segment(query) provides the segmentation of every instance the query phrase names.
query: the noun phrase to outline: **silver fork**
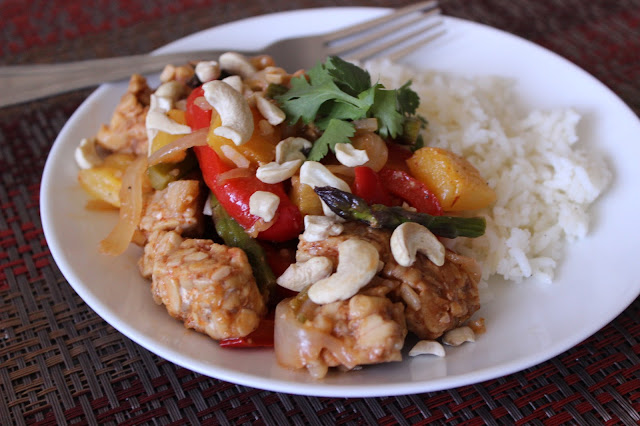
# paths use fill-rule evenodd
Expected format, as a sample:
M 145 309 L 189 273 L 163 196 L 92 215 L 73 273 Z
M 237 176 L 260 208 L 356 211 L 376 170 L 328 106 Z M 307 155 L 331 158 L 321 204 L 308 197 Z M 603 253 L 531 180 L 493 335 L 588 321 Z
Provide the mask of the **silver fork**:
M 363 60 L 376 57 L 383 54 L 393 60 L 406 56 L 420 46 L 441 35 L 444 31 L 437 29 L 443 22 L 439 19 L 425 19 L 439 16 L 440 10 L 436 1 L 424 1 L 396 10 L 389 14 L 343 29 L 326 34 L 280 40 L 259 51 L 235 51 L 248 55 L 267 54 L 272 56 L 278 65 L 290 72 L 311 67 L 328 56 L 340 56 L 348 59 Z M 144 74 L 160 71 L 167 63 L 177 64 L 195 60 L 216 58 L 226 50 L 211 50 L 152 55 L 146 54 L 52 64 L 0 66 L 0 107 L 36 99 L 77 89 L 95 86 L 105 82 L 126 79 L 133 73 Z

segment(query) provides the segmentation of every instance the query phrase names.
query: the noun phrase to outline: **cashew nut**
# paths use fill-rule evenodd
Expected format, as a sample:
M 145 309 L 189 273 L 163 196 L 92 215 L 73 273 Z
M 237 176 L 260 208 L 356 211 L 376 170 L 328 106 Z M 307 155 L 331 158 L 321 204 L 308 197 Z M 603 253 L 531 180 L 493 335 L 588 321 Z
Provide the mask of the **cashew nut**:
M 148 155 L 152 154 L 152 141 L 160 131 L 171 134 L 188 134 L 192 132 L 189 126 L 178 123 L 167 116 L 166 112 L 172 108 L 173 101 L 170 97 L 158 96 L 155 94 L 151 94 L 150 99 L 150 104 L 149 109 L 145 118 L 145 126 L 147 131 L 148 145 Z M 164 84 L 170 84 L 170 82 Z
M 232 75 L 220 80 L 223 82 L 229 85 L 233 88 L 239 93 L 243 93 L 243 84 L 242 79 L 240 76 L 236 75 Z
M 95 138 L 83 138 L 78 146 L 75 150 L 74 154 L 76 162 L 79 168 L 84 169 L 88 169 L 102 164 L 103 160 L 98 154 L 96 148 L 96 142 Z
M 463 326 L 450 330 L 443 335 L 442 341 L 444 344 L 452 346 L 458 346 L 466 342 L 475 342 L 475 334 L 471 328 L 467 326 Z
M 308 242 L 315 242 L 324 240 L 331 236 L 335 236 L 339 235 L 343 232 L 344 226 L 332 218 L 327 216 L 307 215 L 304 218 L 305 230 L 300 238 Z
M 310 300 L 318 304 L 325 304 L 348 299 L 353 296 L 363 287 L 367 285 L 376 274 L 379 263 L 379 254 L 377 250 L 372 244 L 357 238 L 351 238 L 338 245 L 338 264 L 336 272 L 328 277 L 318 281 L 309 288 L 308 293 Z
M 414 222 L 405 222 L 396 228 L 393 232 L 390 241 L 391 250 L 394 258 L 399 265 L 407 267 L 412 265 L 416 259 L 417 251 L 423 254 L 436 265 L 441 266 L 444 264 L 445 254 L 445 248 L 438 238 L 425 227 Z
M 307 161 L 301 166 L 300 175 L 301 182 L 314 188 L 317 186 L 330 186 L 347 192 L 351 192 L 349 185 L 343 180 L 333 174 L 321 163 L 313 161 Z
M 351 192 L 349 185 L 343 180 L 331 173 L 325 166 L 318 162 L 312 161 L 305 161 L 300 169 L 300 182 L 314 188 L 317 186 L 330 186 L 346 192 Z M 322 206 L 325 216 L 338 217 L 326 204 L 322 200 Z
M 279 107 L 262 96 L 257 96 L 256 100 L 257 104 L 256 105 L 258 110 L 261 114 L 271 125 L 275 126 L 281 123 L 286 119 L 286 115 Z
M 439 342 L 430 340 L 421 340 L 408 352 L 409 356 L 414 356 L 426 354 L 435 355 L 439 357 L 445 357 L 445 350 L 443 346 Z
M 214 129 L 214 134 L 230 139 L 237 145 L 241 145 L 246 142 L 251 138 L 254 129 L 253 116 L 250 108 L 246 100 L 243 95 L 227 84 L 219 80 L 215 80 L 206 83 L 202 86 L 204 90 L 205 98 L 213 108 L 217 111 L 220 116 L 222 125 Z
M 335 145 L 334 149 L 337 160 L 342 164 L 348 167 L 354 167 L 362 165 L 369 161 L 369 158 L 366 150 L 362 150 L 355 148 L 352 144 L 348 143 L 339 143 Z
M 251 196 L 249 202 L 250 213 L 261 218 L 266 222 L 271 221 L 275 216 L 278 206 L 280 202 L 280 198 L 276 194 L 265 191 L 256 191 Z
M 278 72 L 266 72 L 264 78 L 267 83 L 279 84 L 283 84 L 285 74 Z
M 248 58 L 241 54 L 234 52 L 227 52 L 220 55 L 219 60 L 220 67 L 231 74 L 235 74 L 240 76 L 244 79 L 246 79 L 254 74 L 257 70 L 251 63 Z
M 271 184 L 281 182 L 292 177 L 297 171 L 302 163 L 302 160 L 296 159 L 298 160 L 293 160 L 280 164 L 276 162 L 271 162 L 261 166 L 256 171 L 256 176 L 260 181 Z
M 163 98 L 167 98 L 174 102 L 181 98 L 186 92 L 186 86 L 182 83 L 176 80 L 172 80 L 164 83 L 159 86 L 154 93 L 155 96 Z
M 152 110 L 150 109 L 147 114 L 145 122 L 147 129 L 153 129 L 162 131 L 171 134 L 187 134 L 191 133 L 191 129 L 189 126 L 178 123 L 167 116 L 164 112 L 157 110 Z
M 174 78 L 176 70 L 175 66 L 171 64 L 167 64 L 164 68 L 160 75 L 160 81 L 162 82 L 166 82 L 171 80 Z
M 205 83 L 209 81 L 215 80 L 220 77 L 220 67 L 217 61 L 201 61 L 196 64 L 195 69 L 195 73 L 198 78 L 200 82 Z
M 149 110 L 159 111 L 166 113 L 172 108 L 173 104 L 173 100 L 170 98 L 162 96 L 159 96 L 154 93 L 150 95 L 150 101 Z
M 304 150 L 311 149 L 312 143 L 306 139 L 299 137 L 289 137 L 282 140 L 276 145 L 275 154 L 276 161 L 281 164 L 292 160 L 299 159 L 303 161 L 307 159 L 302 151 Z
M 329 258 L 321 256 L 313 257 L 303 262 L 298 262 L 290 265 L 277 280 L 277 284 L 292 291 L 301 291 L 308 286 L 329 276 L 333 270 L 333 264 Z

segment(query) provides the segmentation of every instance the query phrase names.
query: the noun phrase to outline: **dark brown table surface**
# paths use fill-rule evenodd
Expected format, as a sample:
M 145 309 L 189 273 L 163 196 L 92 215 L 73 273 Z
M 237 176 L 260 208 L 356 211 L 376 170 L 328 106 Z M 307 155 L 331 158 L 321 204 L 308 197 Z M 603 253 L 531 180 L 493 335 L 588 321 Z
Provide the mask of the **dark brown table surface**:
M 295 396 L 254 389 L 206 377 L 163 360 L 123 336 L 92 311 L 71 288 L 54 263 L 43 234 L 39 210 L 39 185 L 47 154 L 59 130 L 92 90 L 87 89 L 38 101 L 0 109 L 0 401 L 0 424 L 289 424 L 410 424 L 431 422 L 453 424 L 637 424 L 640 420 L 640 299 L 636 299 L 624 312 L 586 341 L 548 361 L 515 374 L 450 390 L 395 397 L 351 399 Z M 244 17 L 300 8 L 339 6 L 370 6 L 397 7 L 410 3 L 404 0 L 181 0 L 42 1 L 0 0 L 0 64 L 20 64 L 62 61 L 147 52 L 190 33 Z M 494 26 L 539 44 L 567 58 L 606 84 L 636 112 L 640 114 L 640 0 L 445 0 L 440 3 L 445 14 Z

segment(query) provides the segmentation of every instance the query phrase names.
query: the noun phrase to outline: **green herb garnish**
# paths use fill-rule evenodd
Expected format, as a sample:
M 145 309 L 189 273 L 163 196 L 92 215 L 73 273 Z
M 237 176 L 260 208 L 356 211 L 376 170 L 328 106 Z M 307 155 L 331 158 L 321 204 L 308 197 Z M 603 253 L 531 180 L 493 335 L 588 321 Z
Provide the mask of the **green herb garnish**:
M 313 161 L 319 161 L 338 143 L 349 143 L 349 138 L 356 134 L 353 121 L 366 118 L 376 118 L 378 122 L 378 132 L 382 138 L 400 138 L 403 134 L 406 120 L 410 119 L 415 113 L 420 100 L 416 92 L 410 89 L 410 82 L 395 90 L 386 89 L 381 83 L 372 84 L 370 74 L 359 67 L 337 57 L 333 56 L 309 70 L 307 76 L 301 76 L 291 80 L 291 87 L 286 93 L 274 96 L 287 116 L 289 123 L 294 124 L 300 121 L 305 124 L 314 123 L 317 128 L 325 133 L 316 141 L 307 159 Z

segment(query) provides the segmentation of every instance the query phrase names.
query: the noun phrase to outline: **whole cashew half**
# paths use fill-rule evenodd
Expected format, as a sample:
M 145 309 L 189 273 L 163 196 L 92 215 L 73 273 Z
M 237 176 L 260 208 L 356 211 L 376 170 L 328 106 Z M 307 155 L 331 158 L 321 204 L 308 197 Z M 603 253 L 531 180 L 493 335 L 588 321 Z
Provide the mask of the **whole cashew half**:
M 226 52 L 219 56 L 219 63 L 221 68 L 231 74 L 239 75 L 244 79 L 248 78 L 256 72 L 256 68 L 251 63 L 247 57 L 236 52 Z
M 298 159 L 302 161 L 306 161 L 306 156 L 304 155 L 303 150 L 312 148 L 312 144 L 309 140 L 299 137 L 289 137 L 280 141 L 276 146 L 275 152 L 276 162 L 281 164 L 289 161 Z
M 448 331 L 443 335 L 442 341 L 444 344 L 452 346 L 458 346 L 466 342 L 475 342 L 475 334 L 471 328 L 467 326 L 463 326 Z
M 393 232 L 390 241 L 391 250 L 394 258 L 399 265 L 407 267 L 412 265 L 416 259 L 417 251 L 423 254 L 437 266 L 443 266 L 445 257 L 445 249 L 443 245 L 434 234 L 425 227 L 417 223 L 411 222 L 406 222 L 397 227 Z
M 333 264 L 329 258 L 320 256 L 310 258 L 306 261 L 291 264 L 277 280 L 277 284 L 292 291 L 301 291 L 309 285 L 314 283 L 329 276 L 333 270 Z
M 362 287 L 366 286 L 377 273 L 379 262 L 379 252 L 372 244 L 357 238 L 351 238 L 338 245 L 338 264 L 336 272 L 330 276 L 317 282 L 309 287 L 308 294 L 310 300 L 317 304 L 325 304 L 348 299 L 356 294 Z
M 219 80 L 214 80 L 203 84 L 205 98 L 212 107 L 217 111 L 220 116 L 222 125 L 214 129 L 214 134 L 227 138 L 233 141 L 235 145 L 241 145 L 250 139 L 254 130 L 253 114 L 244 96 L 229 85 Z

